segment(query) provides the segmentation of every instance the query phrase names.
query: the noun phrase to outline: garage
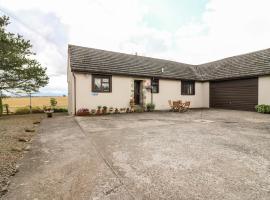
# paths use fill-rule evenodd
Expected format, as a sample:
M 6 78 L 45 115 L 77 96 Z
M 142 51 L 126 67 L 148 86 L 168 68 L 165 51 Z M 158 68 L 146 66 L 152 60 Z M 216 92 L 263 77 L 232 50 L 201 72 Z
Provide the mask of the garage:
M 234 80 L 220 81 L 214 81 L 210 82 L 210 107 L 213 108 L 231 109 L 236 110 L 242 110 L 253 111 L 255 110 L 254 106 L 258 104 L 258 78 L 251 78 L 249 79 Z

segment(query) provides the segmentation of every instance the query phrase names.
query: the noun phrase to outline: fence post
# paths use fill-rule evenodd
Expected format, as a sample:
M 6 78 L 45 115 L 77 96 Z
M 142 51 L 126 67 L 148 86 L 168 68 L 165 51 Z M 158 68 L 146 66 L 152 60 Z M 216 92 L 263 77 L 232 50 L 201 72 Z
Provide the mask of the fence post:
M 32 104 L 31 99 L 32 101 L 31 97 L 31 93 L 29 94 L 30 96 L 30 114 L 32 114 Z
M 2 116 L 3 112 L 2 98 L 2 91 L 0 89 L 0 116 Z
M 7 104 L 5 104 L 6 112 L 8 116 L 9 114 L 9 105 Z

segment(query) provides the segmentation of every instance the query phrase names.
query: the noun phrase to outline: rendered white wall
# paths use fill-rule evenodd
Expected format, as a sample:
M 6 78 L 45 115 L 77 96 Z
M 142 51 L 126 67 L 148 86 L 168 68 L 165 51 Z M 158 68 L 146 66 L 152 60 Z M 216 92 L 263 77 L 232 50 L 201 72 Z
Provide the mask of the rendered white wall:
M 76 79 L 76 109 L 82 108 L 95 109 L 99 106 L 104 106 L 118 108 L 124 108 L 129 107 L 129 103 L 131 98 L 133 94 L 134 80 L 142 80 L 145 85 L 150 83 L 150 79 L 144 78 L 131 77 L 117 76 L 112 76 L 112 93 L 93 93 L 91 83 L 92 85 L 91 74 L 87 74 L 75 73 Z M 159 79 L 159 93 L 153 95 L 153 101 L 156 106 L 156 110 L 165 110 L 169 109 L 168 100 L 176 100 L 191 101 L 191 108 L 209 107 L 209 82 L 195 82 L 195 95 L 191 95 L 181 96 L 181 81 L 177 80 L 169 80 Z M 72 79 L 69 83 L 69 95 L 74 96 L 74 88 L 73 77 L 71 73 L 68 79 Z M 151 91 L 144 89 L 145 103 L 151 103 Z M 74 106 L 70 105 L 75 102 L 73 97 L 69 97 L 69 109 L 73 111 L 71 114 L 74 114 Z
M 72 73 L 70 67 L 69 62 L 69 58 L 68 60 L 67 76 L 68 90 L 68 113 L 72 115 L 74 114 L 74 97 L 75 99 L 74 90 L 74 81 Z
M 261 104 L 266 104 L 270 105 L 270 76 L 262 76 L 264 77 L 259 77 L 258 88 L 258 103 Z
M 207 82 L 196 82 L 195 85 L 195 95 L 181 95 L 181 81 L 175 80 L 159 80 L 159 93 L 153 94 L 153 101 L 156 106 L 156 109 L 160 110 L 169 109 L 168 100 L 177 101 L 175 100 L 190 101 L 191 103 L 191 108 L 200 108 L 204 107 L 208 108 L 209 106 L 209 83 Z
M 124 77 L 112 76 L 112 92 L 110 93 L 94 93 L 90 90 L 92 90 L 92 76 L 89 74 L 76 74 L 76 86 L 77 90 L 76 91 L 77 95 L 76 102 L 77 102 L 76 109 L 83 108 L 95 109 L 99 106 L 115 107 L 119 108 L 124 107 L 128 107 L 129 105 L 130 98 L 131 92 L 131 78 L 127 77 Z

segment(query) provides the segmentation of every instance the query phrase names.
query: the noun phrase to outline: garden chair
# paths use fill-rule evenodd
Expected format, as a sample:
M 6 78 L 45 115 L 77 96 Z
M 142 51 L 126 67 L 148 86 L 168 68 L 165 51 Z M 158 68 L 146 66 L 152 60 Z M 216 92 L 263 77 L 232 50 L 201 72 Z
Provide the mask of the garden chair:
M 190 105 L 190 101 L 186 101 L 186 102 L 182 104 L 179 108 L 179 112 L 185 112 L 189 110 Z
M 178 111 L 182 105 L 182 101 L 180 100 L 178 101 L 174 101 L 173 104 L 173 111 Z
M 168 100 L 169 108 L 170 106 L 170 111 L 173 111 L 173 105 L 171 100 Z

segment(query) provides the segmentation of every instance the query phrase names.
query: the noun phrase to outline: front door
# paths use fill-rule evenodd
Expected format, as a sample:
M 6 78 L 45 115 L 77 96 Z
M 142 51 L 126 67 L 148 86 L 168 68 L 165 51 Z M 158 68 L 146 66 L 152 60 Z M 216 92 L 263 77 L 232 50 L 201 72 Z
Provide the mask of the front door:
M 141 90 L 140 92 L 141 88 L 140 90 L 141 86 L 140 88 L 141 84 L 140 85 L 141 81 L 137 80 L 134 80 L 134 97 L 135 105 L 140 105 L 141 101 L 140 103 L 140 98 Z

